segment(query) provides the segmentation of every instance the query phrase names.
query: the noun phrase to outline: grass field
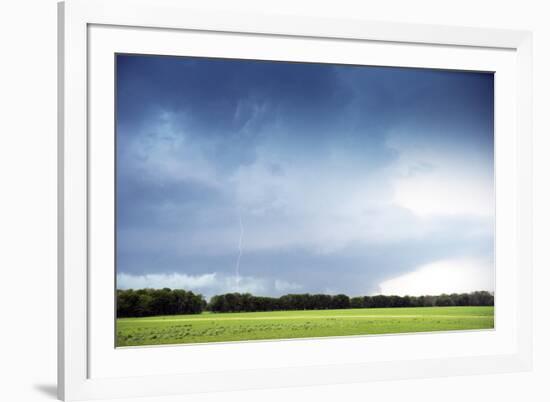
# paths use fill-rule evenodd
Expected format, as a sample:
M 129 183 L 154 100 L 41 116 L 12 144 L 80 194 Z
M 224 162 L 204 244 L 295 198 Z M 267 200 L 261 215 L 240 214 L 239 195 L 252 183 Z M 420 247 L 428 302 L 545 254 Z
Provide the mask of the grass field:
M 494 325 L 494 307 L 429 307 L 427 308 L 393 308 L 262 312 L 244 313 L 206 313 L 195 315 L 161 316 L 138 318 L 122 318 L 117 320 L 117 346 L 130 346 L 195 343 L 315 337 L 421 332 L 434 331 L 480 329 L 492 329 Z

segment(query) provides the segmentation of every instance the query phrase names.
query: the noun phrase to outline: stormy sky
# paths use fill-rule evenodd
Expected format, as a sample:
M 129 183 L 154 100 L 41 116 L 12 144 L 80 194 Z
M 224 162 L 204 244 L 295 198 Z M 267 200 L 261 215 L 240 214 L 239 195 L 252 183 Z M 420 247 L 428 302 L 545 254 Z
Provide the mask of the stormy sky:
M 208 296 L 231 291 L 277 296 L 288 293 L 344 293 L 351 296 L 373 294 L 436 294 L 455 291 L 494 290 L 493 78 L 493 74 L 436 70 L 160 56 L 118 55 L 116 87 L 116 259 L 118 288 L 166 287 L 192 290 Z

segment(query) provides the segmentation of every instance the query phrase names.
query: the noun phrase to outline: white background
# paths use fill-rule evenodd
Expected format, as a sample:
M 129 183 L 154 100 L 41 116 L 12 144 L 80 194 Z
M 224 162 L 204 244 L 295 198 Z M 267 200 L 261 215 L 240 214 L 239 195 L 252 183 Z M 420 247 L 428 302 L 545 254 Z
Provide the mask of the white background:
M 273 37 L 222 35 L 165 30 L 123 29 L 116 27 L 89 27 L 89 75 L 90 89 L 88 99 L 89 123 L 89 263 L 90 299 L 89 334 L 92 353 L 89 364 L 90 378 L 154 375 L 213 371 L 212 360 L 217 362 L 215 369 L 220 371 L 358 363 L 498 354 L 513 353 L 517 342 L 515 316 L 517 276 L 514 264 L 516 244 L 515 186 L 510 178 L 515 175 L 515 73 L 513 52 L 504 50 L 394 44 L 388 49 L 388 44 Z M 466 333 L 425 334 L 421 336 L 373 337 L 368 340 L 358 337 L 286 342 L 254 342 L 204 345 L 199 347 L 114 349 L 115 335 L 112 298 L 106 297 L 115 286 L 113 273 L 115 256 L 113 233 L 114 217 L 113 136 L 114 106 L 113 92 L 114 80 L 113 56 L 114 52 L 252 58 L 272 60 L 317 61 L 372 65 L 399 65 L 483 71 L 496 71 L 495 87 L 498 94 L 495 109 L 495 125 L 498 129 L 496 157 L 496 220 L 500 229 L 496 241 L 497 282 L 496 331 L 474 331 Z
M 0 63 L 0 308 L 0 399 L 8 401 L 42 401 L 55 399 L 56 357 L 56 34 L 56 2 L 52 0 L 20 0 L 16 2 L 2 2 L 0 6 L 0 41 L 2 52 Z M 464 401 L 497 400 L 543 401 L 549 398 L 547 383 L 550 376 L 550 322 L 548 290 L 550 279 L 548 236 L 550 191 L 547 175 L 550 170 L 550 158 L 546 154 L 550 148 L 550 125 L 547 119 L 549 104 L 547 94 L 550 89 L 550 27 L 544 1 L 528 0 L 506 2 L 502 0 L 474 0 L 446 1 L 437 0 L 337 1 L 236 0 L 215 2 L 202 0 L 201 5 L 245 11 L 268 11 L 286 14 L 506 28 L 528 29 L 534 31 L 535 51 L 534 69 L 535 201 L 535 295 L 535 367 L 532 373 L 387 382 L 266 391 L 236 392 L 225 395 L 206 395 L 156 399 L 160 401 L 256 401 L 305 400 L 328 401 L 347 399 L 352 400 Z M 182 0 L 190 5 L 195 2 Z

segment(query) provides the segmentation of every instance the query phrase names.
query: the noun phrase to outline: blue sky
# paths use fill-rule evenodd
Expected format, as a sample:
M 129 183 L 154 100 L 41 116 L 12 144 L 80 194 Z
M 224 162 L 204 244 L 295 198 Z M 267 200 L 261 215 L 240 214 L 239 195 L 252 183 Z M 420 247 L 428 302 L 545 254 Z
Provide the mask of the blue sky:
M 166 287 L 190 289 L 208 296 L 233 290 L 271 296 L 301 292 L 345 293 L 351 296 L 380 293 L 415 294 L 494 289 L 493 248 L 494 233 L 493 144 L 493 74 L 417 69 L 158 56 L 117 55 L 117 205 L 117 284 L 119 288 Z

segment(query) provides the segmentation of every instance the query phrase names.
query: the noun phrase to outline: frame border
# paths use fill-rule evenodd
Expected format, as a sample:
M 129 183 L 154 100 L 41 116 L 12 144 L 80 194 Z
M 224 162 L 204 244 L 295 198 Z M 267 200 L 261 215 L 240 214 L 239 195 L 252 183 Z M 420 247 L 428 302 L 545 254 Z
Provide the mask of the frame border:
M 370 380 L 417 378 L 433 376 L 511 372 L 531 370 L 532 365 L 532 89 L 532 33 L 525 31 L 366 21 L 354 19 L 329 19 L 267 14 L 248 14 L 190 9 L 177 0 L 66 0 L 58 5 L 58 398 L 66 400 L 168 395 L 173 394 L 362 382 Z M 334 39 L 510 49 L 516 52 L 517 66 L 517 169 L 518 263 L 523 264 L 518 279 L 518 353 L 511 355 L 483 356 L 453 359 L 453 366 L 443 370 L 439 359 L 422 360 L 423 371 L 411 373 L 408 363 L 396 367 L 396 362 L 318 366 L 308 369 L 315 374 L 304 379 L 301 368 L 270 369 L 178 375 L 157 377 L 149 387 L 143 389 L 144 378 L 88 379 L 88 251 L 87 247 L 88 227 L 87 115 L 88 91 L 87 63 L 88 53 L 87 29 L 90 24 L 189 30 L 225 33 L 247 33 L 296 37 Z

